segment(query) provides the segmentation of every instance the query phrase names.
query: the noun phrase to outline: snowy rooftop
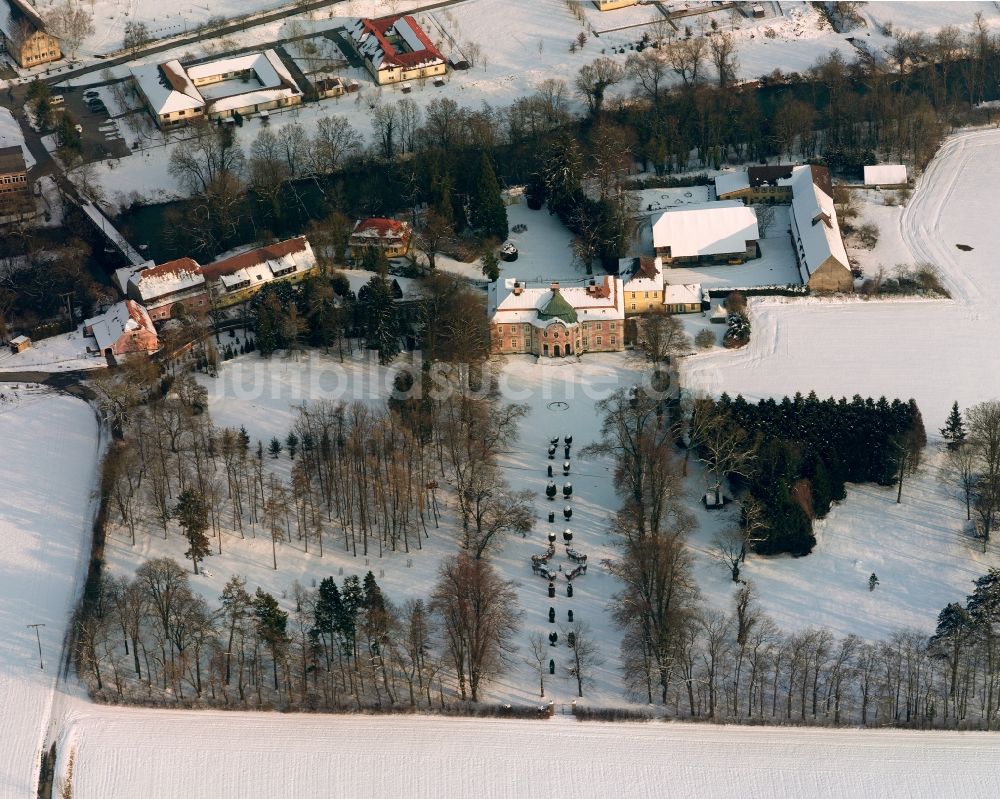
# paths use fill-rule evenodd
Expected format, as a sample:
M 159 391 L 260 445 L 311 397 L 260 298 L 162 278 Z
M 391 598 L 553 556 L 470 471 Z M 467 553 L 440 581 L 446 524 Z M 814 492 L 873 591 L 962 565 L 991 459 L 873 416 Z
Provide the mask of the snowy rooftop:
M 807 165 L 793 169 L 792 184 L 793 196 L 791 218 L 793 231 L 797 233 L 802 248 L 799 254 L 807 272 L 805 279 L 831 255 L 846 267 L 850 265 L 840 231 L 833 200 L 814 181 L 812 171 Z
M 668 284 L 664 286 L 664 304 L 670 305 L 677 304 L 700 304 L 702 300 L 702 286 L 699 284 Z
M 738 171 L 718 175 L 715 179 L 716 196 L 720 196 L 731 192 L 749 189 L 750 185 L 748 172 L 744 171 Z
M 89 329 L 97 342 L 98 348 L 102 351 L 113 346 L 125 332 L 143 329 L 154 331 L 154 326 L 145 308 L 132 300 L 125 300 L 114 305 L 104 313 L 84 321 L 85 327 Z
M 128 283 L 144 302 L 154 301 L 162 297 L 205 286 L 205 278 L 198 263 L 190 258 L 181 258 L 155 267 L 137 272 L 129 279 Z
M 629 292 L 636 291 L 660 291 L 663 285 L 662 260 L 658 257 L 654 258 L 646 256 L 622 259 L 619 263 L 619 272 L 624 282 L 624 290 Z
M 256 285 L 271 281 L 278 275 L 306 271 L 314 267 L 316 262 L 314 253 L 307 239 L 303 236 L 253 250 L 203 266 L 201 270 L 206 280 L 211 281 L 219 280 L 227 289 L 245 283 Z
M 371 61 L 376 69 L 398 67 L 413 68 L 428 64 L 443 63 L 444 57 L 410 15 L 374 19 L 356 19 L 347 25 L 347 31 L 363 56 Z
M 488 293 L 488 313 L 492 320 L 498 323 L 531 323 L 538 327 L 547 327 L 554 319 L 541 318 L 552 299 L 559 297 L 575 312 L 576 321 L 581 322 L 624 319 L 624 310 L 622 281 L 619 277 L 606 276 L 603 282 L 588 286 L 561 287 L 557 284 L 544 287 L 527 287 L 513 278 L 490 283 Z
M 885 185 L 892 185 L 905 184 L 907 181 L 907 170 L 905 165 L 891 164 L 878 164 L 880 165 L 864 166 L 864 182 L 866 186 Z
M 172 60 L 161 64 L 146 64 L 133 67 L 131 71 L 134 78 L 156 113 L 160 115 L 204 107 L 204 99 L 188 78 L 178 61 Z
M 159 115 L 208 106 L 211 111 L 220 112 L 271 101 L 278 98 L 301 94 L 301 91 L 275 51 L 270 50 L 229 58 L 224 58 L 184 68 L 176 59 L 157 65 L 144 65 L 133 68 L 132 74 Z M 233 73 L 252 71 L 260 85 L 244 91 L 207 100 L 193 82 Z
M 745 251 L 748 242 L 759 239 L 756 212 L 739 201 L 722 201 L 688 206 L 664 212 L 652 225 L 654 248 L 670 247 L 672 257 L 687 257 L 716 255 Z
M 44 20 L 33 6 L 25 0 L 0 0 L 0 31 L 10 39 L 17 34 L 15 27 L 20 19 L 26 19 L 32 27 L 37 30 L 46 31 L 46 26 Z

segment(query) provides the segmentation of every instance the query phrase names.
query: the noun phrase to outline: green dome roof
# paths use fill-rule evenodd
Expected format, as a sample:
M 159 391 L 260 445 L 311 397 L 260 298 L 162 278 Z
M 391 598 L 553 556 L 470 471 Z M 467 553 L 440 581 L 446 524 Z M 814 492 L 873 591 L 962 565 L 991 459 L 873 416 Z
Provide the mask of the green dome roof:
M 565 298 L 561 294 L 558 290 L 554 290 L 552 296 L 544 307 L 539 312 L 539 318 L 544 321 L 557 318 L 568 324 L 576 323 L 578 318 L 575 310 Z

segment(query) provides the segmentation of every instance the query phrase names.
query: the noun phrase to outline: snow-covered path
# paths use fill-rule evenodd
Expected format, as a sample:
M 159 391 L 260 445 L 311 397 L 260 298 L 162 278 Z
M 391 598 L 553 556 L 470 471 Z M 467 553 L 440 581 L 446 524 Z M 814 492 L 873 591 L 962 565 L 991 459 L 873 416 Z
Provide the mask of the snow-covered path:
M 0 495 L 0 716 L 0 797 L 18 799 L 35 796 L 39 754 L 47 734 L 65 631 L 88 555 L 91 496 L 97 453 L 97 426 L 92 410 L 79 400 L 29 389 L 13 391 L 8 386 L 0 398 L 0 444 L 4 465 L 4 485 Z M 40 668 L 38 645 L 32 624 L 38 624 L 44 670 Z
M 497 799 L 566 796 L 578 799 L 627 795 L 636 799 L 670 796 L 841 799 L 881 799 L 887 796 L 942 799 L 974 799 L 994 795 L 1000 784 L 996 764 L 1000 754 L 1000 737 L 988 734 L 727 727 L 655 723 L 577 723 L 567 716 L 540 721 L 419 717 L 342 717 L 181 711 L 155 713 L 127 708 L 84 707 L 69 721 L 62 747 L 75 747 L 77 767 L 72 794 L 79 799 L 102 799 L 113 796 L 257 799 L 340 797 L 391 799 L 465 799 Z
M 931 435 L 942 425 L 953 400 L 963 406 L 1000 396 L 1000 381 L 995 342 L 1000 332 L 1000 273 L 995 256 L 1000 249 L 1000 227 L 995 223 L 996 195 L 994 189 L 1000 179 L 1000 162 L 995 155 L 1000 144 L 1000 129 L 967 131 L 949 139 L 922 178 L 900 221 L 902 238 L 910 252 L 900 253 L 899 262 L 936 263 L 954 299 L 947 301 L 878 301 L 806 299 L 769 299 L 752 302 L 753 334 L 749 346 L 741 350 L 693 356 L 684 362 L 682 381 L 689 391 L 716 394 L 724 391 L 756 398 L 816 390 L 820 396 L 865 395 L 916 398 Z M 969 252 L 957 249 L 957 244 L 973 247 Z

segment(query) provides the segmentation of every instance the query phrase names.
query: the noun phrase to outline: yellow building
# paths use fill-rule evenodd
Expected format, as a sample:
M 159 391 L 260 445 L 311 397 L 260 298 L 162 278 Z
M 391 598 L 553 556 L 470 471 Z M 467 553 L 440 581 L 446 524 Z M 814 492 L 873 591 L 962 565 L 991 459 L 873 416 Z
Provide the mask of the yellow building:
M 607 11 L 632 6 L 637 4 L 637 0 L 594 0 L 595 6 L 601 11 Z
M 355 262 L 361 262 L 365 250 L 372 247 L 381 249 L 386 258 L 404 257 L 409 251 L 411 238 L 411 228 L 407 222 L 386 218 L 368 218 L 356 222 L 348 243 L 351 255 Z
M 398 15 L 372 19 L 356 19 L 347 25 L 347 32 L 369 71 L 378 84 L 382 85 L 442 75 L 446 72 L 447 64 L 445 57 L 410 15 Z
M 200 267 L 210 291 L 213 307 L 225 307 L 247 301 L 268 283 L 279 280 L 297 282 L 319 271 L 313 250 L 304 235 L 296 238 L 279 242 Z
M 624 308 L 626 316 L 647 313 L 661 307 L 663 303 L 663 281 L 662 260 L 658 257 L 641 257 L 622 259 L 619 263 L 619 272 L 623 280 Z
M 42 18 L 27 0 L 0 0 L 0 40 L 6 50 L 22 68 L 29 68 L 60 59 L 62 55 L 58 38 L 47 31 L 45 22 Z

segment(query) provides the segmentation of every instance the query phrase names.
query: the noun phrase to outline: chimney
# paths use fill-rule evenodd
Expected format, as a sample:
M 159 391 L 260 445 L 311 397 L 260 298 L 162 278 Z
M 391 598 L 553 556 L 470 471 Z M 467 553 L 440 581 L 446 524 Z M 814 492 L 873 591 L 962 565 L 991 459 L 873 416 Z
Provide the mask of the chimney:
M 554 293 L 558 293 L 559 289 L 559 283 L 555 281 L 553 281 L 550 285 L 550 290 Z
M 520 296 L 523 292 L 523 287 L 518 280 L 515 279 L 513 286 L 513 292 L 514 296 Z

